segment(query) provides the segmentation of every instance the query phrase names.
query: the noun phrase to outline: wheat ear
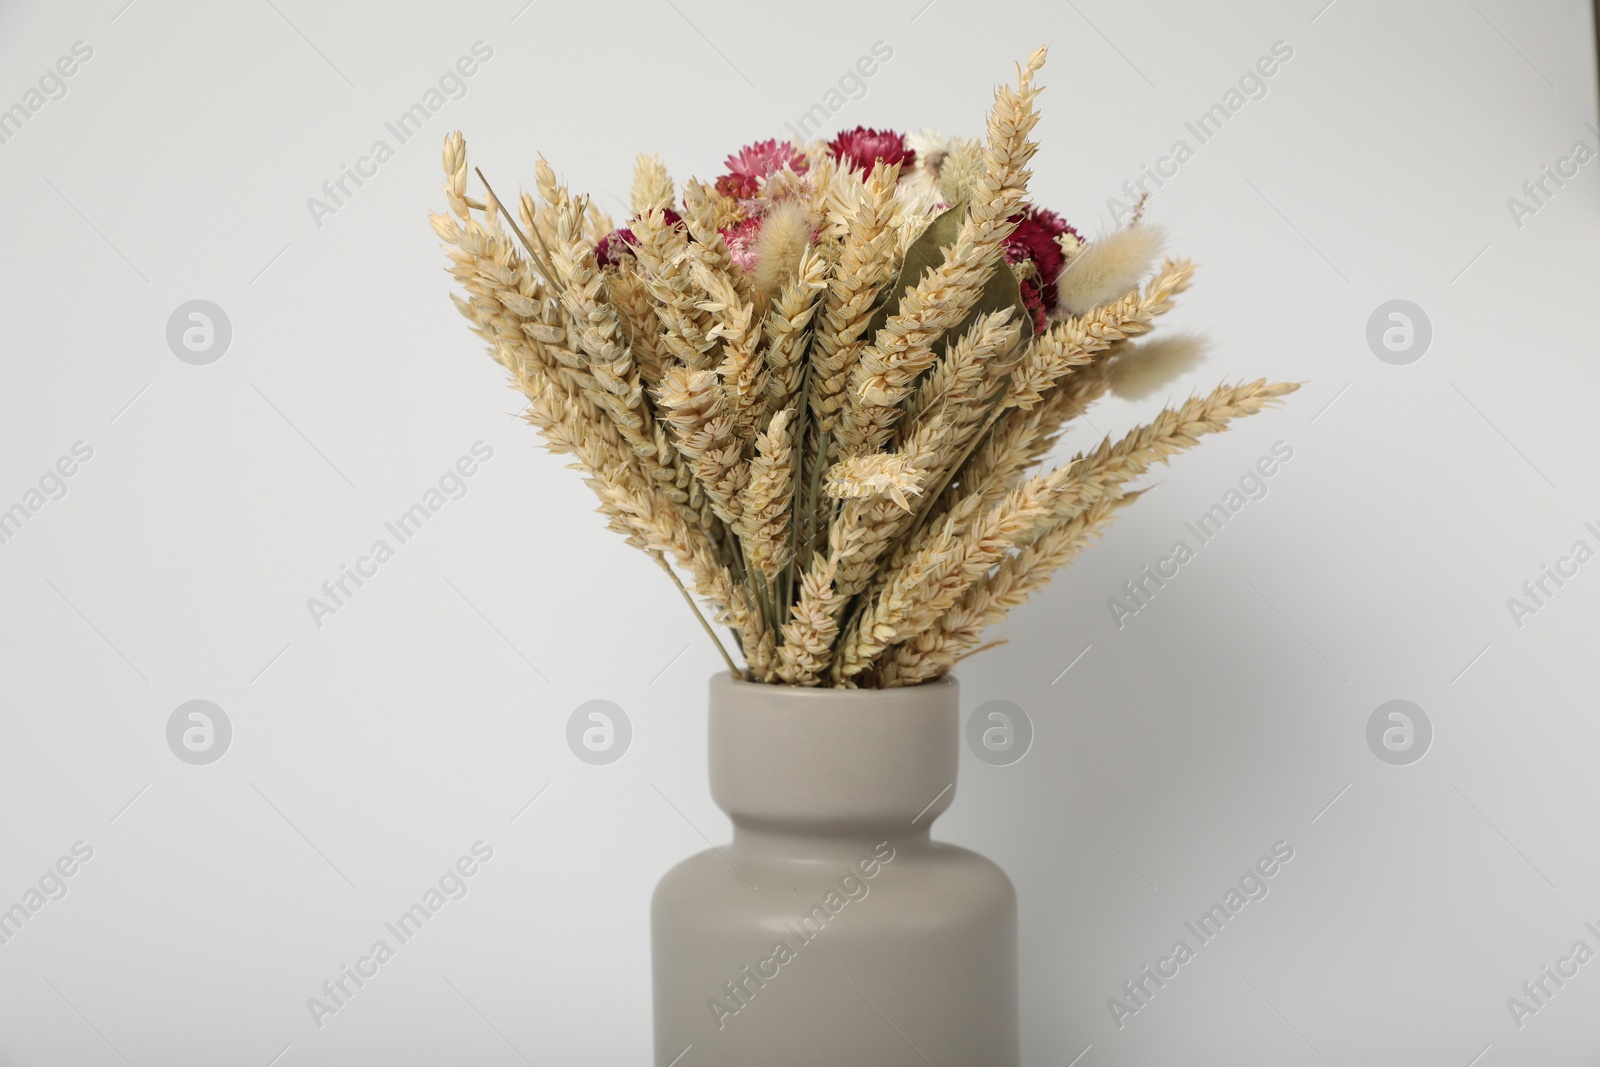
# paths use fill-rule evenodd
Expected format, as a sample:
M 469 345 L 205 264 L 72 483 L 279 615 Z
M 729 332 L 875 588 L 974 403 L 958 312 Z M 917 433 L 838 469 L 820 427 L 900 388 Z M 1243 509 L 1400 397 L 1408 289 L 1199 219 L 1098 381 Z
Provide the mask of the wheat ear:
M 976 183 L 955 242 L 945 249 L 942 261 L 905 292 L 898 306 L 863 354 L 852 375 L 850 418 L 852 441 L 845 443 L 846 452 L 884 425 L 883 409 L 896 406 L 935 358 L 933 345 L 943 333 L 963 320 L 977 300 L 990 275 L 1001 262 L 1004 240 L 1013 232 L 1026 195 L 1027 165 L 1038 146 L 1028 137 L 1039 118 L 1033 104 L 1038 92 L 1032 80 L 1045 61 L 1045 51 L 1039 48 L 1020 69 L 1017 89 L 1000 88 L 990 114 L 984 176 Z
M 1141 493 L 1131 493 L 1101 500 L 1074 518 L 1056 526 L 1021 551 L 1006 558 L 993 571 L 973 584 L 960 601 L 927 632 L 890 650 L 877 666 L 878 679 L 885 687 L 915 685 L 944 674 L 954 662 L 977 646 L 982 634 L 1049 581 L 1059 569 L 1065 566 L 1109 525 L 1117 511 L 1131 503 Z

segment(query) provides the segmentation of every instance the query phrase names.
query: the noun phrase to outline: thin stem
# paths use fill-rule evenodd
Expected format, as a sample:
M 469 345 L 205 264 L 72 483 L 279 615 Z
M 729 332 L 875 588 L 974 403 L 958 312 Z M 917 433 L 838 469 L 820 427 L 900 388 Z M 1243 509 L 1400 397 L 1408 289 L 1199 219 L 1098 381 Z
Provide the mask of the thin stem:
M 535 234 L 543 251 L 543 256 L 533 248 L 527 237 L 517 224 L 515 217 L 493 190 L 479 168 L 474 167 L 474 171 L 477 175 L 509 226 L 558 292 L 564 292 L 564 288 L 551 266 L 552 257 L 542 237 L 535 226 Z
M 765 617 L 767 629 L 773 633 L 777 633 L 779 628 L 776 622 L 778 607 L 775 592 L 774 583 L 763 573 L 757 570 L 750 572 L 759 586 L 759 590 L 765 609 Z
M 702 628 L 720 653 L 732 675 L 738 677 L 742 674 L 713 630 L 690 593 L 670 566 L 659 553 L 652 553 L 652 557 L 667 574 L 690 607 Z
M 813 365 L 808 350 L 796 407 L 797 426 L 791 436 L 793 443 L 791 454 L 795 457 L 792 467 L 790 493 L 790 558 L 783 574 L 782 602 L 783 616 L 774 628 L 780 631 L 793 609 L 796 571 L 809 563 L 809 552 L 802 563 L 800 559 L 801 525 L 800 497 L 804 482 L 807 439 L 811 431 L 810 404 Z M 803 517 L 809 523 L 810 511 Z
M 816 551 L 818 534 L 832 526 L 832 509 L 830 505 L 828 520 L 824 522 L 819 513 L 819 506 L 825 503 L 821 498 L 821 485 L 823 474 L 828 464 L 831 432 L 823 429 L 821 422 L 813 411 L 811 425 L 816 428 L 817 448 L 810 467 L 805 514 L 807 524 L 805 534 L 805 552 L 797 564 L 802 570 L 809 568 L 812 557 Z

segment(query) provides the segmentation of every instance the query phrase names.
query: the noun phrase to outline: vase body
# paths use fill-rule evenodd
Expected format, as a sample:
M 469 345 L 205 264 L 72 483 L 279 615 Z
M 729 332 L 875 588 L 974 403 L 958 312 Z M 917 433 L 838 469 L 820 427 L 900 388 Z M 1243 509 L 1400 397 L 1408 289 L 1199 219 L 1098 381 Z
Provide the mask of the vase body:
M 893 690 L 812 689 L 747 683 L 719 674 L 710 683 L 709 766 L 713 797 L 734 823 L 733 842 L 682 861 L 660 881 L 651 904 L 656 1067 L 927 1067 L 1018 1067 L 1015 892 L 1001 869 L 974 852 L 930 840 L 929 827 L 953 800 L 958 756 L 958 691 L 953 680 Z

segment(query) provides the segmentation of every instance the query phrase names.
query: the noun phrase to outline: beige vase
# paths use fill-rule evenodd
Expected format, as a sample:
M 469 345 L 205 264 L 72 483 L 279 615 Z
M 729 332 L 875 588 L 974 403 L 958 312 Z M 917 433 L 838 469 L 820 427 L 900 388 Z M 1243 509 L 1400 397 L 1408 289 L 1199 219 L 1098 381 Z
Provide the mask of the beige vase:
M 999 867 L 971 851 L 930 840 L 930 825 L 953 801 L 958 758 L 958 688 L 953 680 L 894 690 L 807 689 L 746 683 L 720 674 L 710 684 L 709 762 L 712 796 L 734 823 L 733 842 L 686 859 L 660 880 L 652 904 L 655 1064 L 668 1067 L 1015 1067 L 1018 1063 L 1015 890 Z

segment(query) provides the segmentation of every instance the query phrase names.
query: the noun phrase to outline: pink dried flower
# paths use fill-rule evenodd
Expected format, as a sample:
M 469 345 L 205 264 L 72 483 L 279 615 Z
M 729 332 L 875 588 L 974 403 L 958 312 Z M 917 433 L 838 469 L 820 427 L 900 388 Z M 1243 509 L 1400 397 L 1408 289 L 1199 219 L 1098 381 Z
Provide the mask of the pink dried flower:
M 730 259 L 742 272 L 749 273 L 754 269 L 757 257 L 756 246 L 762 223 L 762 216 L 752 216 L 733 226 L 720 231 L 728 250 Z
M 769 139 L 743 147 L 725 160 L 730 172 L 716 180 L 715 188 L 720 194 L 736 199 L 747 200 L 757 196 L 764 181 L 787 166 L 798 174 L 808 170 L 808 163 L 804 155 L 792 144 Z
M 888 130 L 879 131 L 862 126 L 838 134 L 828 145 L 831 154 L 851 168 L 869 171 L 880 158 L 886 164 L 901 163 L 903 173 L 910 171 L 916 160 L 916 153 L 907 146 L 903 134 Z

